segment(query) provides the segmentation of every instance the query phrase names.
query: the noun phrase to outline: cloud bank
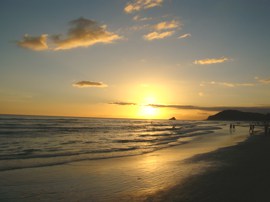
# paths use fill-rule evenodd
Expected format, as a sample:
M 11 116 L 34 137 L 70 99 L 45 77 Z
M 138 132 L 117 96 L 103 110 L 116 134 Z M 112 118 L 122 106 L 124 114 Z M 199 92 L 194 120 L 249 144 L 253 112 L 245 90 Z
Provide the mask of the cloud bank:
M 79 18 L 75 20 L 74 20 L 69 23 L 71 26 L 65 38 L 62 38 L 61 35 L 55 35 L 51 37 L 53 42 L 56 46 L 53 50 L 63 50 L 81 47 L 86 47 L 91 46 L 98 43 L 110 43 L 121 38 L 119 35 L 113 33 L 106 30 L 106 26 L 105 25 L 101 26 L 96 22 L 95 21 L 84 18 Z
M 125 12 L 127 13 L 131 13 L 142 10 L 149 9 L 154 7 L 161 6 L 161 5 L 163 2 L 163 0 L 133 0 L 133 2 L 131 2 L 127 3 L 127 4 L 124 9 Z
M 236 110 L 252 112 L 259 112 L 263 113 L 270 112 L 270 106 L 252 106 L 248 107 L 230 106 L 220 106 L 206 107 L 202 106 L 186 105 L 166 105 L 150 104 L 149 106 L 160 108 L 173 108 L 177 109 L 194 110 L 211 111 L 215 111 L 232 110 Z
M 172 105 L 154 104 L 150 104 L 146 105 L 149 106 L 157 108 L 173 108 L 179 110 L 199 110 L 203 111 L 216 112 L 226 110 L 237 110 L 251 112 L 270 113 L 270 106 L 252 106 L 248 107 L 230 106 L 205 106 L 187 105 Z M 140 105 L 136 103 L 126 102 L 113 102 L 108 104 L 112 104 L 124 106 L 135 105 Z
M 75 83 L 74 82 L 73 87 L 82 88 L 96 87 L 101 88 L 107 87 L 107 85 L 101 82 L 85 81 L 80 81 Z
M 26 34 L 21 41 L 18 41 L 17 44 L 18 46 L 36 51 L 41 51 L 46 50 L 48 49 L 47 40 L 47 35 L 45 34 L 40 35 L 42 36 L 36 36 L 38 37 L 28 35 Z
M 210 58 L 198 60 L 195 60 L 193 63 L 197 65 L 207 65 L 214 64 L 223 63 L 229 60 L 227 57 L 223 57 L 221 58 Z

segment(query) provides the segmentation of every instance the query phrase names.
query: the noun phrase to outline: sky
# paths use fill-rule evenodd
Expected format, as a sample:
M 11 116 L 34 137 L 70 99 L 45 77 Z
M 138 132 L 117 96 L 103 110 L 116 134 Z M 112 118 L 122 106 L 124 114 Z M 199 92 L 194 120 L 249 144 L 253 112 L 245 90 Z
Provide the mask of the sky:
M 270 112 L 270 67 L 269 63 L 270 53 L 270 1 L 264 0 L 119 0 L 46 0 L 2 0 L 0 4 L 0 23 L 1 27 L 0 44 L 0 114 L 11 114 L 121 118 L 167 119 L 174 116 L 178 119 L 195 120 L 205 119 L 210 115 L 226 109 L 239 109 L 245 111 Z

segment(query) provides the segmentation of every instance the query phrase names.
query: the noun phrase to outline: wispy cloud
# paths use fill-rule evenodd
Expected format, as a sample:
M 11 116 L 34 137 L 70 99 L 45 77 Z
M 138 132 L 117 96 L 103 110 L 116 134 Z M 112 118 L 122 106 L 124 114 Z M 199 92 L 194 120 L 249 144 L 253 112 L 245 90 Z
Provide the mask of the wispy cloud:
M 121 38 L 120 36 L 114 33 L 107 31 L 106 26 L 107 25 L 100 25 L 96 22 L 92 20 L 84 18 L 82 18 L 82 17 L 77 19 L 70 22 L 71 27 L 68 31 L 67 36 L 64 38 L 61 37 L 61 35 L 55 35 L 51 37 L 53 42 L 57 46 L 53 49 L 56 50 L 63 50 L 81 47 L 86 47 L 91 46 L 98 43 L 110 43 Z
M 139 21 L 139 22 L 151 20 L 153 18 L 149 17 L 142 17 L 139 15 L 135 15 L 132 19 L 135 21 Z
M 159 39 L 163 39 L 169 37 L 174 34 L 174 31 L 169 31 L 165 32 L 159 32 L 161 33 L 157 32 L 152 32 L 148 34 L 144 35 L 144 39 L 150 41 Z
M 214 64 L 223 63 L 229 60 L 227 57 L 222 57 L 220 58 L 210 58 L 198 60 L 195 60 L 193 63 L 197 65 L 207 65 Z
M 133 13 L 133 12 L 142 10 L 149 9 L 154 7 L 161 6 L 163 2 L 163 0 L 134 0 L 131 2 L 127 3 L 127 4 L 124 9 L 125 12 L 128 13 Z
M 145 30 L 143 29 L 148 29 L 150 25 L 146 24 L 142 25 L 135 25 L 129 28 L 129 30 L 136 31 Z
M 178 38 L 178 39 L 182 39 L 191 37 L 191 34 L 189 33 L 185 33 L 187 34 L 180 35 Z
M 226 82 L 222 82 L 212 81 L 210 82 L 203 82 L 199 85 L 202 87 L 208 85 L 216 85 L 226 87 L 232 88 L 237 87 L 251 87 L 256 86 L 256 83 L 240 83 Z
M 30 36 L 26 34 L 21 41 L 18 41 L 17 44 L 18 46 L 29 49 L 36 51 L 41 51 L 46 50 L 48 49 L 47 40 L 47 35 L 45 34 L 40 35 L 42 36 L 33 37 L 35 36 Z
M 179 21 L 173 20 L 169 21 L 164 21 L 151 26 L 150 27 L 152 30 L 153 31 L 149 33 L 144 35 L 143 38 L 146 40 L 150 41 L 159 39 L 163 39 L 171 36 L 175 33 L 175 29 L 179 28 L 182 24 Z
M 154 29 L 158 31 L 163 30 L 173 29 L 177 28 L 181 26 L 181 23 L 179 21 L 173 20 L 171 21 L 164 21 L 159 23 L 155 25 L 154 24 Z
M 75 83 L 74 82 L 73 87 L 83 88 L 96 87 L 100 88 L 107 87 L 107 85 L 101 82 L 85 81 L 80 81 Z
M 264 79 L 257 77 L 254 78 L 260 83 L 263 84 L 270 84 L 270 78 Z
M 113 102 L 108 104 L 120 105 L 124 106 L 137 105 L 136 103 L 128 102 Z

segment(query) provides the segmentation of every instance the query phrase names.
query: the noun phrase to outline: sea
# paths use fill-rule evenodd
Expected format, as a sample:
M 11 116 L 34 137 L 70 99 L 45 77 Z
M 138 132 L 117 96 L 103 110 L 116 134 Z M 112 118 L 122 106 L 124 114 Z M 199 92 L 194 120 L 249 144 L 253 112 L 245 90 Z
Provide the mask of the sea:
M 213 121 L 192 121 L 170 120 L 148 120 L 126 119 L 85 118 L 68 117 L 30 116 L 0 115 L 0 171 L 4 171 L 16 169 L 40 167 L 71 163 L 76 161 L 93 160 L 139 155 L 174 146 L 188 143 L 194 140 L 194 138 L 210 134 L 225 128 L 228 123 Z

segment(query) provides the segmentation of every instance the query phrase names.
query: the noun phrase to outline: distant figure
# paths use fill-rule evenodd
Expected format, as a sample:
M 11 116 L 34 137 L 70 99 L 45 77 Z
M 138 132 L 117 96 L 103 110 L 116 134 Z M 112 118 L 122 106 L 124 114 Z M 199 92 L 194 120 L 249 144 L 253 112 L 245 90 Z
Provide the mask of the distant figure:
M 254 134 L 255 125 L 250 124 L 250 128 L 249 131 L 250 135 Z
M 235 130 L 235 125 L 234 124 L 230 124 L 230 133 L 233 133 Z
M 266 136 L 268 133 L 268 123 L 265 123 L 264 127 L 265 133 Z

